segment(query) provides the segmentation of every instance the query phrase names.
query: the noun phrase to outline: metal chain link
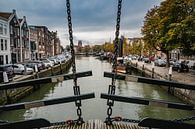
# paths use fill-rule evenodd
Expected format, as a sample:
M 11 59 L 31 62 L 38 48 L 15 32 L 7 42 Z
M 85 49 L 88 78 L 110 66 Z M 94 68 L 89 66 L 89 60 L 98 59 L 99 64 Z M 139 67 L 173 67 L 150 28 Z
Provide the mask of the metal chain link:
M 68 21 L 69 37 L 70 43 L 70 47 L 72 59 L 72 65 L 73 79 L 74 87 L 73 85 L 74 95 L 80 95 L 80 88 L 77 84 L 76 70 L 75 57 L 74 45 L 73 40 L 73 32 L 72 28 L 71 13 L 70 4 L 70 0 L 66 0 L 67 13 L 68 17 L 67 15 Z M 77 100 L 76 102 L 75 100 L 75 104 L 77 107 L 78 123 L 78 124 L 82 124 L 84 122 L 82 116 L 81 104 L 81 100 Z
M 116 68 L 117 68 L 117 64 L 118 50 L 119 37 L 120 23 L 121 10 L 122 4 L 122 0 L 118 0 L 118 4 L 117 19 L 116 30 L 115 34 L 114 47 L 115 48 L 114 52 L 113 63 L 112 72 L 114 72 L 115 73 L 113 78 L 112 79 L 112 83 L 113 84 L 109 85 L 108 94 L 110 94 L 114 95 L 115 93 L 115 88 L 116 90 L 115 83 L 116 79 L 115 77 L 117 73 Z M 111 125 L 112 123 L 112 117 L 111 119 L 112 111 L 112 107 L 114 104 L 114 100 L 108 99 L 107 102 L 108 107 L 107 112 L 107 117 L 105 121 L 105 122 L 107 125 Z
M 190 117 L 178 119 L 173 120 L 173 121 L 181 123 L 183 122 L 195 120 L 195 116 L 191 116 L 193 117 Z
M 111 121 L 114 122 L 114 121 L 117 122 L 124 122 L 135 123 L 139 123 L 140 121 L 141 120 L 129 119 L 123 118 L 119 116 L 111 118 Z
M 121 14 L 122 0 L 118 0 L 118 4 L 117 19 L 116 30 L 115 34 L 114 47 L 114 53 L 113 64 L 113 68 L 112 69 L 114 73 L 115 71 L 114 78 L 112 78 L 112 85 L 115 85 L 115 80 L 116 82 L 115 75 L 117 74 L 116 67 L 117 69 L 117 64 L 118 50 L 119 44 L 119 40 L 118 36 L 119 38 L 120 24 L 120 18 Z

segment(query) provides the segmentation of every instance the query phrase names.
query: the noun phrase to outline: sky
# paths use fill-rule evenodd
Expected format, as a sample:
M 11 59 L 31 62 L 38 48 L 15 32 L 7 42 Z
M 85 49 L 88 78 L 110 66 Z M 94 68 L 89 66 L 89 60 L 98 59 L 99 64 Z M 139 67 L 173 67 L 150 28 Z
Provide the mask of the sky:
M 101 44 L 107 41 L 113 40 L 115 35 L 116 18 L 117 10 L 117 0 L 70 0 L 71 2 L 72 20 L 73 28 L 74 44 L 77 44 L 78 40 L 82 40 L 84 44 L 92 45 L 95 44 Z M 58 31 L 58 35 L 60 38 L 62 45 L 65 46 L 69 44 L 68 26 L 67 22 L 66 5 L 66 0 L 0 0 L 0 12 L 12 12 L 13 9 L 15 9 L 18 17 L 21 18 L 26 15 L 28 25 L 34 25 L 47 26 L 50 31 Z M 149 9 L 153 8 L 154 6 L 159 5 L 162 0 L 123 0 L 122 7 L 121 22 L 120 35 L 124 35 L 124 36 L 129 38 L 136 37 L 141 37 L 141 28 L 143 25 L 144 17 Z

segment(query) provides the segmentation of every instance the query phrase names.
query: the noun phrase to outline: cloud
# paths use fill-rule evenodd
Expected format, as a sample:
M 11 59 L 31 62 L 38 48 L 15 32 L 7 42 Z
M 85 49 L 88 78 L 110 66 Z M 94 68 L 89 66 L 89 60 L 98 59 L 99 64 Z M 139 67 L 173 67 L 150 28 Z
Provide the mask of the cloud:
M 71 0 L 71 5 L 73 29 L 74 35 L 76 40 L 82 39 L 88 43 L 93 43 L 102 42 L 102 43 L 106 40 L 108 40 L 114 36 L 116 22 L 117 2 L 116 0 Z M 50 30 L 55 31 L 57 30 L 61 39 L 61 40 L 64 45 L 69 43 L 67 39 L 68 31 L 67 25 L 66 2 L 65 0 L 6 0 L 1 0 L 0 3 L 1 7 L 0 11 L 5 12 L 10 12 L 15 8 L 19 17 L 26 16 L 28 24 L 33 25 L 43 25 L 47 26 Z M 137 37 L 142 35 L 140 30 L 143 23 L 144 17 L 148 10 L 154 6 L 159 4 L 162 0 L 123 0 L 121 19 L 121 34 L 125 34 L 127 37 L 131 37 L 135 36 Z

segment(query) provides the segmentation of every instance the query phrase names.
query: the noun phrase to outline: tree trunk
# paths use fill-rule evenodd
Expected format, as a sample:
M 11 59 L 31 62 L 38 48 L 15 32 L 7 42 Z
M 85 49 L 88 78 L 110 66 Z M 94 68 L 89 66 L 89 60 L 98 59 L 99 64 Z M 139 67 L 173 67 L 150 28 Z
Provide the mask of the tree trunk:
M 169 55 L 169 51 L 166 51 L 166 55 L 167 59 L 166 57 L 167 62 L 166 67 L 170 67 L 170 60 L 168 59 L 170 59 Z

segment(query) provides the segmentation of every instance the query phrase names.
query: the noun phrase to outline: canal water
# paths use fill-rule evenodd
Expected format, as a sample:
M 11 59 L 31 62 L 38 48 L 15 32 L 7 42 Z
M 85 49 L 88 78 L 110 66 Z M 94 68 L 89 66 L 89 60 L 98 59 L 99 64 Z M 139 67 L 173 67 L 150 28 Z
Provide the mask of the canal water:
M 95 119 L 99 119 L 104 120 L 106 116 L 106 112 L 107 108 L 106 104 L 106 100 L 100 99 L 100 93 L 107 93 L 108 87 L 111 83 L 111 79 L 103 77 L 103 71 L 111 72 L 111 64 L 105 61 L 101 61 L 92 56 L 88 57 L 77 56 L 76 61 L 77 71 L 79 72 L 92 70 L 93 76 L 81 78 L 78 79 L 78 84 L 81 88 L 81 93 L 88 93 L 95 92 L 96 98 L 82 101 L 82 111 L 84 120 Z M 50 106 L 28 109 L 30 110 L 20 110 L 5 112 L 0 113 L 0 120 L 7 120 L 12 121 L 28 119 L 37 118 L 45 118 L 52 122 L 62 121 L 69 119 L 77 119 L 75 103 L 69 103 L 67 104 L 62 104 Z M 115 103 L 113 110 L 113 116 L 121 116 L 125 118 L 140 119 L 146 117 L 160 118 L 167 119 L 178 119 L 184 117 L 191 116 L 195 116 L 195 112 L 163 108 L 159 107 L 153 107 L 134 104 L 130 104 L 118 102 Z M 164 90 L 156 86 L 145 86 L 146 84 L 130 82 L 120 81 L 116 81 L 116 95 L 142 97 L 146 98 L 159 99 L 176 102 L 181 102 L 176 98 L 168 94 Z M 68 96 L 73 96 L 73 81 L 69 80 L 61 83 L 44 85 L 41 89 L 33 93 L 29 96 L 19 102 L 31 101 L 34 100 L 50 99 Z M 70 69 L 67 73 L 71 73 Z

